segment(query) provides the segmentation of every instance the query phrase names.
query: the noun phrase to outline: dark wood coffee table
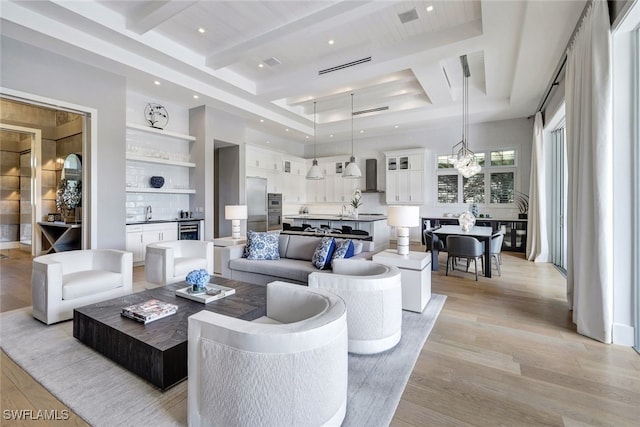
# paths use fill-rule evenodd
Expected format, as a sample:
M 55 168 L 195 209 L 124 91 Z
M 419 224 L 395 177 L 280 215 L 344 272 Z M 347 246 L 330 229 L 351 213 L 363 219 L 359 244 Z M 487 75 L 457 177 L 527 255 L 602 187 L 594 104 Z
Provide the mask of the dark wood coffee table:
M 74 337 L 124 367 L 164 390 L 187 378 L 187 360 L 188 316 L 206 310 L 246 320 L 253 320 L 266 314 L 266 287 L 227 279 L 215 278 L 211 282 L 236 289 L 236 294 L 205 304 L 175 296 L 175 290 L 188 286 L 183 282 L 148 290 L 74 309 L 73 326 Z M 166 302 L 178 305 L 178 311 L 173 315 L 145 324 L 120 316 L 121 309 L 126 306 L 143 302 L 153 298 Z

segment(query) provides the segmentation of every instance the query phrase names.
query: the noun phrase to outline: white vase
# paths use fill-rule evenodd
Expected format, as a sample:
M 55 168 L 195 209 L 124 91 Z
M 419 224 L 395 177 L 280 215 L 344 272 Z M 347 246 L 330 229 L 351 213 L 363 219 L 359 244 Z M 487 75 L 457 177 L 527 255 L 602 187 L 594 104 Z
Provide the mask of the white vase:
M 464 232 L 468 232 L 474 225 L 476 221 L 476 220 L 472 213 L 468 211 L 464 211 L 459 217 L 458 220 L 459 224 Z

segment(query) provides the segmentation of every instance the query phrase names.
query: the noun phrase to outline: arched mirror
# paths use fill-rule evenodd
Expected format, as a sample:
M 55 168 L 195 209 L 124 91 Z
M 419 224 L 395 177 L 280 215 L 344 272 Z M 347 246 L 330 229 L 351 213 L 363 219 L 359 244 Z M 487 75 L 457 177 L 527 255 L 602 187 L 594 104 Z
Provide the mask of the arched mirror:
M 64 161 L 63 168 L 61 176 L 62 179 L 66 179 L 68 181 L 81 181 L 82 173 L 81 155 L 76 154 L 69 154 Z
M 82 188 L 81 184 L 82 172 L 81 157 L 76 154 L 69 154 L 65 159 L 60 182 L 58 186 L 56 197 L 56 207 L 63 217 L 65 222 L 80 222 L 82 213 L 78 212 L 82 202 Z

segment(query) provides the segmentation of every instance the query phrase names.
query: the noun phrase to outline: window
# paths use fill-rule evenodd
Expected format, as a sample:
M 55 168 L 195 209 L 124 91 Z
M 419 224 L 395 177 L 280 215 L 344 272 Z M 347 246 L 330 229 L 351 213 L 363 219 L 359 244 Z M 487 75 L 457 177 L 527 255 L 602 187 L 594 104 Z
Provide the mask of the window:
M 515 149 L 506 149 L 502 150 L 493 150 L 474 154 L 478 163 L 482 168 L 482 172 L 469 178 L 465 178 L 457 172 L 452 163 L 453 155 L 447 154 L 437 156 L 437 197 L 438 203 L 493 204 L 511 204 L 515 202 L 516 161 L 517 153 Z

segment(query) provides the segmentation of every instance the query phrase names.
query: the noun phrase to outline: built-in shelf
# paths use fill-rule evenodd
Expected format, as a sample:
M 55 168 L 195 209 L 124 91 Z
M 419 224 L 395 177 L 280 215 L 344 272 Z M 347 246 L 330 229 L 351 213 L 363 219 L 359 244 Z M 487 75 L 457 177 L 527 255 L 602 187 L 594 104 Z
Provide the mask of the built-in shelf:
M 195 194 L 197 190 L 193 189 L 183 189 L 167 188 L 163 188 L 155 189 L 157 188 L 135 187 L 126 187 L 126 192 L 135 193 L 154 193 L 177 194 Z
M 166 159 L 152 157 L 140 156 L 128 154 L 126 156 L 127 160 L 144 162 L 149 163 L 161 164 L 179 166 L 194 168 L 196 167 L 196 164 L 191 162 L 178 161 Z
M 188 135 L 173 132 L 141 125 L 132 123 L 126 123 L 127 128 L 145 132 L 181 139 L 187 141 L 195 141 L 196 139 L 195 137 Z

